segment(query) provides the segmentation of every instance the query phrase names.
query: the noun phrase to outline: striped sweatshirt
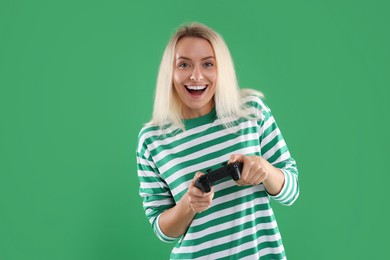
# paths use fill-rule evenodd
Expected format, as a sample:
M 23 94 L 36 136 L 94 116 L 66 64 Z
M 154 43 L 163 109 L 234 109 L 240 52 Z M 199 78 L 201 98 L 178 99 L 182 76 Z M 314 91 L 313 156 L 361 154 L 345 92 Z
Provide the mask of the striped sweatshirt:
M 250 95 L 243 98 L 248 114 L 253 116 L 249 119 L 239 118 L 232 122 L 232 126 L 227 128 L 221 120 L 217 118 L 215 109 L 202 117 L 184 120 L 185 132 L 169 125 L 162 129 L 157 126 L 145 126 L 140 131 L 137 152 L 137 163 L 140 186 L 139 192 L 143 200 L 143 206 L 147 217 L 157 237 L 166 242 L 177 242 L 170 255 L 170 259 L 285 259 L 286 255 L 276 220 L 270 204 L 270 198 L 284 205 L 291 205 L 299 196 L 298 173 L 295 161 L 291 156 L 270 109 L 259 96 Z M 205 172 L 209 169 L 213 170 L 218 168 L 229 159 L 230 154 L 256 155 L 261 156 L 283 172 L 285 180 L 282 190 L 275 197 L 268 194 L 263 185 L 247 186 L 238 186 L 230 177 L 215 184 L 215 194 L 210 208 L 203 212 L 196 214 L 186 233 L 179 238 L 169 237 L 161 231 L 158 220 L 161 213 L 175 205 L 187 191 L 189 184 L 197 171 Z

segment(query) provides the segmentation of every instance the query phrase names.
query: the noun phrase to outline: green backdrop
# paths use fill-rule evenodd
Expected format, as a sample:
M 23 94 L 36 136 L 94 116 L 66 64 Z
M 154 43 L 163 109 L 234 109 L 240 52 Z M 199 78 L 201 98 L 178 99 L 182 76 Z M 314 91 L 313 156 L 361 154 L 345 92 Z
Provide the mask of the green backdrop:
M 163 50 L 174 28 L 186 21 L 200 21 L 215 29 L 223 35 L 232 52 L 241 86 L 263 91 L 300 170 L 301 196 L 292 207 L 284 207 L 273 203 L 289 259 L 383 259 L 388 253 L 389 218 L 388 187 L 390 173 L 387 161 L 389 141 L 390 25 L 388 1 L 331 0 L 327 1 L 228 1 L 224 0 L 170 1 L 41 1 L 22 1 L 0 0 L 0 260 L 78 260 L 167 259 L 173 244 L 165 244 L 155 237 L 144 214 L 138 191 L 135 154 L 138 131 L 151 115 L 156 76 Z

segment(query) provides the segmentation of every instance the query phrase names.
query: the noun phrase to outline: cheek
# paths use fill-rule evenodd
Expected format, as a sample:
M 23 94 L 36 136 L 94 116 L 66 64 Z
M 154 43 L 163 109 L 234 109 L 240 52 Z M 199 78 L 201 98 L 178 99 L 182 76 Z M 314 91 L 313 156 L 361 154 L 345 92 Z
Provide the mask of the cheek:
M 176 70 L 175 72 L 174 70 L 173 76 L 173 80 L 174 84 L 183 84 L 187 77 L 188 72 L 187 74 L 185 71 Z
M 174 72 L 172 77 L 173 83 L 175 86 L 178 84 L 179 80 L 178 73 L 176 72 Z
M 210 82 L 215 83 L 217 79 L 217 71 L 215 70 L 211 70 L 213 71 L 207 71 L 209 72 L 205 73 L 205 76 L 207 76 L 207 78 Z

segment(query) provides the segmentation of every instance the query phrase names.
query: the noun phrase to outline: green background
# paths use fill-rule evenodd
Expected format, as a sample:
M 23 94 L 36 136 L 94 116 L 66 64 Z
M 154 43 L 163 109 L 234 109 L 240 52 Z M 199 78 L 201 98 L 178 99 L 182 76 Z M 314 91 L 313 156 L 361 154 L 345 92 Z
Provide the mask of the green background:
M 388 254 L 389 218 L 388 187 L 390 170 L 388 166 L 390 61 L 389 1 L 332 0 L 328 1 L 228 1 L 224 0 L 170 1 L 22 1 L 0 0 L 0 260 L 34 259 L 39 260 L 167 259 L 173 244 L 165 244 L 155 237 L 144 214 L 138 191 L 135 154 L 138 131 L 151 115 L 157 71 L 163 50 L 174 28 L 186 21 L 200 21 L 215 29 L 223 35 L 232 53 L 241 86 L 263 91 L 300 170 L 301 196 L 291 208 L 273 204 L 289 259 L 383 259 Z

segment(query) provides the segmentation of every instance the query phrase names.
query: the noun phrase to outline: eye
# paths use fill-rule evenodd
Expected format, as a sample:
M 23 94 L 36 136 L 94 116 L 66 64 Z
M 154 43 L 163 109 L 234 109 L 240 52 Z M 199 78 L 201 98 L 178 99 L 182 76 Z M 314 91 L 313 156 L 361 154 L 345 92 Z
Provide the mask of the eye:
M 188 63 L 182 62 L 183 63 L 179 63 L 179 68 L 188 68 L 190 65 Z
M 214 64 L 210 62 L 205 62 L 203 65 L 203 67 L 208 68 L 210 68 L 214 66 Z

